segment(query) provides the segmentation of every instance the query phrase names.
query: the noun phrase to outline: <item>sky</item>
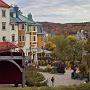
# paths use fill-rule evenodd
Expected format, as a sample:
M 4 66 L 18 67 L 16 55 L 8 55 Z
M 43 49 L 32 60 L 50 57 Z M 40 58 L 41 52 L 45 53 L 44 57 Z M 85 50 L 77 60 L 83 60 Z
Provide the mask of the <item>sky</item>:
M 31 12 L 33 16 L 33 18 L 35 21 L 42 22 L 48 22 L 63 23 L 74 23 L 85 22 L 89 22 L 90 20 L 90 0 L 3 0 L 10 5 L 12 4 L 13 5 L 18 5 L 23 13 L 25 15 L 26 15 Z

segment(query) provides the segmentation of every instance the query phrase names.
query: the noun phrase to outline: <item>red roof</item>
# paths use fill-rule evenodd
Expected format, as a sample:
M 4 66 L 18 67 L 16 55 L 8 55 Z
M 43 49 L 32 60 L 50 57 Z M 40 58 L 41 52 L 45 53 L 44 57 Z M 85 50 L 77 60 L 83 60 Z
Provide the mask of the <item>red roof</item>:
M 10 6 L 4 2 L 5 1 L 0 0 L 0 7 L 9 8 L 10 8 Z
M 8 42 L 0 42 L 0 51 L 8 50 L 13 49 L 18 47 L 12 43 Z

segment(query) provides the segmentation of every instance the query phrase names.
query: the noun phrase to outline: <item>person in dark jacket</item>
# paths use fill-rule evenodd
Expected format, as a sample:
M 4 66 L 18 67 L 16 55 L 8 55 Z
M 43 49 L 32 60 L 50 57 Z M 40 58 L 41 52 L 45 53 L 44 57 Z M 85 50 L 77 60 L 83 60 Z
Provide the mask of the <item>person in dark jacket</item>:
M 54 84 L 55 78 L 53 77 L 51 78 L 52 86 L 54 86 Z

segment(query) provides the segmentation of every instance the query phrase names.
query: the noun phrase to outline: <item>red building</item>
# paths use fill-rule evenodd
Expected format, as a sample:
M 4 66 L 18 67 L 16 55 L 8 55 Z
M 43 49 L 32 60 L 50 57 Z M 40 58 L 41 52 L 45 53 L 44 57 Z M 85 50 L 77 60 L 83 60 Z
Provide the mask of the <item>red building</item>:
M 16 48 L 16 46 L 8 42 L 9 43 L 5 42 L 3 42 L 1 43 L 0 41 L 0 52 L 1 50 L 0 55 L 0 84 L 16 84 L 14 85 L 22 84 L 23 87 L 24 85 L 24 56 L 22 55 L 25 55 L 21 52 L 12 52 L 10 51 L 10 47 L 9 47 L 11 44 L 11 49 L 14 48 Z M 4 47 L 3 48 L 1 47 L 3 44 Z M 7 45 L 7 49 L 6 47 Z

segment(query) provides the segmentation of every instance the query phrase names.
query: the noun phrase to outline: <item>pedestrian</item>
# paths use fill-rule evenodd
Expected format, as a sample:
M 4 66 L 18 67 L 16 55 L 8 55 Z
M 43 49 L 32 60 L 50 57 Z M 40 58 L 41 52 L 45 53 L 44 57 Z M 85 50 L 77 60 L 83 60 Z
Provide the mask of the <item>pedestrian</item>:
M 52 86 L 54 86 L 54 84 L 55 78 L 53 77 L 51 78 Z

